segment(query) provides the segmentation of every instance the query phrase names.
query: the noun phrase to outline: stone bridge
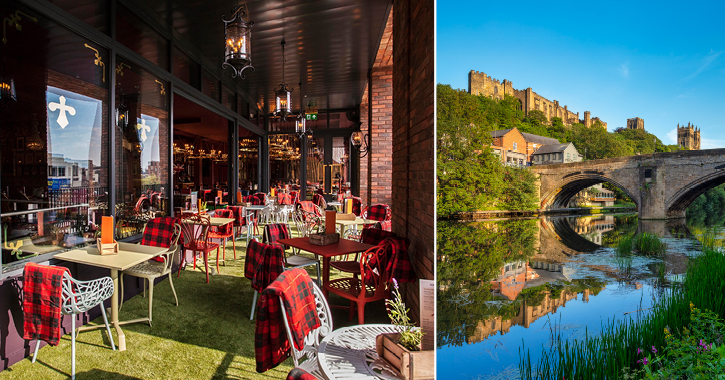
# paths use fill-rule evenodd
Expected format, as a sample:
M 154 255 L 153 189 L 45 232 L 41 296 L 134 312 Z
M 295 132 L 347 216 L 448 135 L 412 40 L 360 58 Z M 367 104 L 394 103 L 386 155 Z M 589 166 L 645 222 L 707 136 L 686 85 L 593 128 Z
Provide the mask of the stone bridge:
M 604 182 L 608 182 L 620 188 L 634 201 L 637 206 L 640 219 L 664 219 L 685 217 L 686 208 L 698 197 L 709 189 L 725 182 L 725 149 L 714 149 L 710 150 L 684 151 L 612 158 L 552 165 L 539 165 L 529 168 L 539 176 L 540 209 L 566 208 L 570 200 L 579 192 L 590 186 Z

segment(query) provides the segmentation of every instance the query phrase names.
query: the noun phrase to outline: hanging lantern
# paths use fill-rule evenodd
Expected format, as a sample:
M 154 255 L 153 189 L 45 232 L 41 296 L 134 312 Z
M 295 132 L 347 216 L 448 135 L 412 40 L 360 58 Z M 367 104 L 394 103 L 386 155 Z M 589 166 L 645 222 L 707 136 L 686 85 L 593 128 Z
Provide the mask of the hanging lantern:
M 245 69 L 250 68 L 254 72 L 254 68 L 251 63 L 251 29 L 254 24 L 254 21 L 248 21 L 247 5 L 243 5 L 233 12 L 231 20 L 227 21 L 223 17 L 222 20 L 225 24 L 225 59 L 222 65 L 223 69 L 230 66 L 234 71 L 231 77 L 236 77 L 242 74 Z M 242 80 L 246 77 L 242 75 Z
M 40 138 L 38 127 L 37 114 L 33 114 L 33 119 L 30 126 L 30 133 L 26 140 L 26 148 L 30 150 L 37 151 L 43 149 L 45 145 L 44 141 Z
M 285 58 L 285 42 L 284 37 L 281 42 L 282 51 L 283 57 L 283 67 L 282 74 L 283 80 L 281 84 L 279 89 L 275 91 L 276 105 L 274 114 L 275 116 L 279 115 L 285 120 L 287 115 L 291 114 L 291 94 L 292 90 L 290 90 L 284 80 L 286 59 Z
M 306 132 L 306 124 L 305 119 L 302 114 L 297 120 L 296 123 L 296 133 L 299 135 L 304 135 Z
M 15 86 L 14 79 L 10 78 L 9 79 L 5 78 L 0 78 L 0 100 L 10 100 L 17 101 L 17 96 Z

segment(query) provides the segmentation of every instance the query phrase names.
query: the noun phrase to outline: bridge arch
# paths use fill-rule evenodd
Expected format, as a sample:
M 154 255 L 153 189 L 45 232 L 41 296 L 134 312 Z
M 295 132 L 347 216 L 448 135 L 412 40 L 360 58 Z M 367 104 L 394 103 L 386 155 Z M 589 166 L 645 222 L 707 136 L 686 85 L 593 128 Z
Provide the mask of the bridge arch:
M 684 186 L 666 201 L 667 212 L 668 216 L 683 216 L 687 208 L 701 195 L 713 188 L 721 184 L 725 183 L 725 171 L 717 171 L 700 178 Z
M 624 192 L 634 201 L 635 205 L 639 208 L 639 197 L 633 194 L 633 190 L 616 181 L 600 172 L 582 172 L 578 171 L 564 176 L 562 180 L 547 193 L 541 195 L 541 208 L 566 208 L 573 197 L 581 191 L 591 186 L 602 183 L 607 182 L 616 186 Z

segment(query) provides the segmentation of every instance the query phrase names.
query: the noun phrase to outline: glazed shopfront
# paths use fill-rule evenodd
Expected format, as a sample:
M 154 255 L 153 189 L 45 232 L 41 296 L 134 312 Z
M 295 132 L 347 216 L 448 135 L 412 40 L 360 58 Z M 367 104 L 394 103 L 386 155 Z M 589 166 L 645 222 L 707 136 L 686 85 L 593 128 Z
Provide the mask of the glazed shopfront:
M 114 216 L 116 239 L 137 240 L 148 218 L 173 214 L 174 207 L 184 207 L 188 193 L 212 193 L 211 202 L 236 203 L 239 195 L 275 187 L 296 186 L 305 194 L 324 193 L 327 197 L 346 191 L 358 195 L 359 152 L 351 144 L 351 133 L 360 129 L 359 107 L 371 62 L 391 5 L 389 1 L 350 2 L 369 19 L 363 23 L 364 33 L 349 33 L 364 36 L 353 54 L 339 44 L 331 59 L 326 49 L 304 45 L 306 41 L 320 39 L 319 30 L 286 30 L 277 23 L 309 20 L 317 10 L 304 10 L 298 15 L 283 14 L 281 9 L 266 11 L 264 2 L 250 2 L 248 13 L 265 39 L 254 37 L 254 71 L 248 69 L 235 78 L 224 68 L 224 24 L 219 19 L 239 5 L 220 1 L 205 5 L 192 2 L 160 2 L 88 0 L 21 1 L 11 0 L 0 3 L 0 19 L 4 19 L 0 58 L 0 207 L 2 247 L 0 289 L 0 371 L 28 355 L 28 344 L 21 339 L 22 315 L 19 302 L 23 264 L 33 262 L 67 265 L 83 280 L 105 275 L 102 270 L 56 262 L 52 257 L 61 251 L 94 243 L 102 216 Z M 275 90 L 287 70 L 291 104 L 288 114 L 276 112 Z M 133 279 L 126 283 L 128 298 L 139 291 L 141 283 Z M 341 68 L 333 63 L 352 59 L 361 64 Z M 334 30 L 339 20 L 325 24 L 325 31 Z M 280 46 L 284 38 L 295 41 L 288 44 L 286 53 Z M 84 322 L 96 317 L 95 313 L 81 317 Z M 335 21 L 335 13 L 321 18 Z M 319 63 L 310 57 L 324 55 Z

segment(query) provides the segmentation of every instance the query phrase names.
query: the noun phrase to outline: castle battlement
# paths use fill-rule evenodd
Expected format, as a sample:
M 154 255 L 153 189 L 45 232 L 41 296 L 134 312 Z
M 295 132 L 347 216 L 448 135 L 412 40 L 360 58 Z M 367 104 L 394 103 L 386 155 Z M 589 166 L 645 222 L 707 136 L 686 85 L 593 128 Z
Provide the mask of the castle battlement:
M 701 145 L 700 134 L 700 129 L 696 126 L 688 122 L 687 126 L 683 125 L 677 124 L 677 133 L 678 145 L 683 148 L 687 148 L 691 150 L 699 150 Z
M 519 99 L 520 103 L 520 109 L 524 111 L 526 115 L 533 110 L 538 110 L 543 112 L 549 122 L 554 117 L 559 117 L 567 125 L 578 123 L 583 124 L 588 127 L 595 124 L 598 120 L 605 129 L 608 125 L 597 117 L 591 118 L 591 114 L 588 110 L 584 112 L 584 119 L 579 119 L 579 112 L 575 113 L 569 110 L 567 105 L 561 106 L 558 100 L 552 101 L 536 93 L 529 87 L 524 90 L 518 90 L 514 88 L 511 81 L 504 79 L 502 82 L 482 72 L 471 70 L 469 73 L 469 93 L 475 95 L 481 95 L 496 99 L 503 99 L 505 95 L 513 96 Z

